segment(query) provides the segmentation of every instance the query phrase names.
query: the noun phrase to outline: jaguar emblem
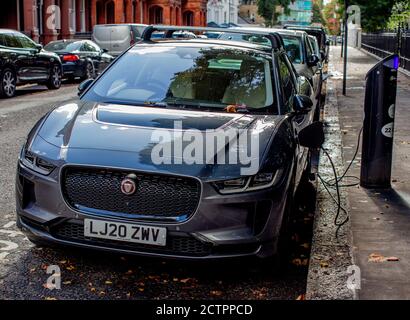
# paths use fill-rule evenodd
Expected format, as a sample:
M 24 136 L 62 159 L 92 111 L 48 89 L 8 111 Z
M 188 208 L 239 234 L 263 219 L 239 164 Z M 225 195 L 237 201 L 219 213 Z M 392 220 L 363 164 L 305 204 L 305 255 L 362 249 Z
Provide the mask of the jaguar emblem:
M 136 175 L 134 174 L 128 174 L 121 182 L 121 192 L 126 195 L 131 195 L 135 193 L 137 188 L 136 179 Z

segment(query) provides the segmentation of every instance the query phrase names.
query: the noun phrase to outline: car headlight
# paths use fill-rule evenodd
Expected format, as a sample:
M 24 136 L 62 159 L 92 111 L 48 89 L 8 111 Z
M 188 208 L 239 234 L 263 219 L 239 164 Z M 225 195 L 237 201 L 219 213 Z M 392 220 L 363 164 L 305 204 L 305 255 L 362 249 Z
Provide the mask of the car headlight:
M 24 164 L 23 165 L 39 173 L 44 175 L 48 175 L 54 170 L 56 166 L 34 153 L 30 151 L 25 149 L 25 147 L 23 147 L 23 149 L 20 161 Z
M 214 183 L 219 192 L 223 194 L 228 194 L 244 192 L 254 191 L 271 187 L 278 183 L 282 175 L 283 169 L 279 169 L 274 172 L 269 172 L 267 173 L 263 172 L 253 176 L 249 177 L 243 177 L 235 179 L 220 181 Z

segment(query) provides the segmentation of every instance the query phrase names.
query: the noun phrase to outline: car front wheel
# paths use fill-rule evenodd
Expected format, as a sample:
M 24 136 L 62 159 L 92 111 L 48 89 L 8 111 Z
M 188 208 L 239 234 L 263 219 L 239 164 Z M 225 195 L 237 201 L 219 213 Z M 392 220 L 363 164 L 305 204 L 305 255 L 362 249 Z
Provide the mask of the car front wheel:
M 16 76 L 14 71 L 8 68 L 5 68 L 1 74 L 1 79 L 0 92 L 1 96 L 2 96 L 6 98 L 10 98 L 14 96 L 15 95 L 16 87 Z
M 47 83 L 47 87 L 52 90 L 55 90 L 60 88 L 61 86 L 62 76 L 61 67 L 58 65 L 54 65 L 51 70 L 50 78 L 49 79 Z
M 95 72 L 93 64 L 90 62 L 88 62 L 86 66 L 85 74 L 84 75 L 82 78 L 82 80 L 90 79 L 95 78 Z

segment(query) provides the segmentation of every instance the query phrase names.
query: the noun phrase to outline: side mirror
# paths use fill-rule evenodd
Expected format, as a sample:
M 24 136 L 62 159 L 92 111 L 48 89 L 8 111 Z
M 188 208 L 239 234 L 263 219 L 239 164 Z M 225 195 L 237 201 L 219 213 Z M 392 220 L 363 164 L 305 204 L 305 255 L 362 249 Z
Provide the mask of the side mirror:
M 328 46 L 330 45 L 330 41 L 328 38 L 325 42 L 325 45 Z
M 299 131 L 298 136 L 299 143 L 301 146 L 309 148 L 314 149 L 320 148 L 324 142 L 325 138 L 324 134 L 323 123 L 319 121 L 315 122 L 314 122 L 306 127 Z
M 77 93 L 79 97 L 92 83 L 93 83 L 94 79 L 87 79 L 85 80 L 79 84 L 78 89 L 78 93 Z
M 319 63 L 320 59 L 319 58 L 316 54 L 312 54 L 308 59 L 307 63 L 309 67 L 311 67 L 315 66 Z
M 44 47 L 40 44 L 36 44 L 36 46 L 35 47 L 38 52 L 40 52 L 43 48 Z
M 102 49 L 102 53 L 108 53 L 108 49 L 104 48 Z
M 293 108 L 296 114 L 303 114 L 307 113 L 312 109 L 313 103 L 311 99 L 307 96 L 305 95 L 295 95 L 294 98 Z

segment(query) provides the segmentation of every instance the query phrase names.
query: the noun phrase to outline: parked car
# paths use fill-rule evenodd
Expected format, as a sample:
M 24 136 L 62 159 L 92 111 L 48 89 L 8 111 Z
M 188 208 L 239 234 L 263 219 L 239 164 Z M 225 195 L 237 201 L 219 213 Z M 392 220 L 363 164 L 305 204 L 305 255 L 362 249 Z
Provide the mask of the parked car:
M 309 147 L 310 135 L 317 136 L 324 133 L 315 129 L 312 106 L 316 99 L 310 81 L 296 73 L 277 34 L 267 34 L 271 42 L 271 47 L 251 43 L 203 39 L 165 39 L 161 41 L 150 41 L 153 31 L 179 30 L 194 31 L 188 27 L 149 26 L 144 32 L 143 41 L 132 47 L 114 61 L 99 78 L 86 80 L 79 87 L 80 99 L 61 103 L 41 119 L 30 132 L 20 154 L 16 178 L 17 224 L 33 243 L 41 244 L 56 244 L 151 256 L 198 259 L 252 256 L 265 257 L 284 251 L 295 191 L 310 167 Z M 248 135 L 258 135 L 255 172 L 241 173 L 242 164 L 179 163 L 178 156 L 170 157 L 171 163 L 154 162 L 152 156 L 157 146 L 152 137 L 155 129 L 171 135 L 164 145 L 179 143 L 178 135 L 188 131 L 224 133 L 228 129 L 247 130 Z M 222 149 L 211 150 L 213 159 L 223 150 L 229 153 L 228 141 L 223 139 Z M 242 142 L 233 151 L 250 152 L 252 145 Z M 174 128 L 174 121 L 181 123 L 181 127 Z
M 264 36 L 257 34 L 257 32 L 264 31 L 267 33 L 277 33 L 282 37 L 285 49 L 298 74 L 299 74 L 305 77 L 310 81 L 315 93 L 316 97 L 320 97 L 322 82 L 321 72 L 319 64 L 320 58 L 315 53 L 310 43 L 308 34 L 303 31 L 298 31 L 279 29 L 247 27 L 243 28 L 230 29 L 226 32 L 220 35 L 219 40 L 232 40 L 258 43 L 262 45 L 269 45 L 268 39 Z M 320 105 L 320 101 L 318 98 L 316 108 L 316 119 L 318 119 Z M 255 30 L 255 34 L 249 34 L 247 33 Z M 241 30 L 243 30 L 242 34 L 236 33 Z
M 327 36 L 325 30 L 321 27 L 310 26 L 296 25 L 284 25 L 284 29 L 293 30 L 297 30 L 304 31 L 310 35 L 314 36 L 317 38 L 320 49 L 320 51 L 324 54 L 326 63 L 328 59 L 330 42 L 327 38 Z
M 69 78 L 71 80 L 78 77 L 83 80 L 96 77 L 99 74 L 114 60 L 114 57 L 106 53 L 107 49 L 102 49 L 95 43 L 89 40 L 60 40 L 51 42 L 44 47 L 45 50 L 58 54 L 62 62 L 63 72 L 63 77 Z
M 174 32 L 171 36 L 175 39 L 180 38 L 189 38 L 194 39 L 192 38 L 197 38 L 199 37 L 192 32 L 182 31 L 178 32 Z M 157 32 L 152 34 L 152 39 L 158 39 L 165 38 L 166 36 L 165 32 Z
M 41 45 L 36 43 L 24 34 L 14 30 L 4 29 L 0 29 L 0 96 L 7 98 L 15 96 L 16 86 L 20 84 L 33 83 L 44 84 L 50 89 L 59 89 L 61 85 L 62 68 L 59 56 L 51 52 L 45 51 Z
M 94 26 L 92 36 L 92 40 L 102 48 L 107 50 L 107 53 L 113 56 L 117 56 L 141 39 L 142 33 L 147 25 L 141 24 L 100 24 Z

